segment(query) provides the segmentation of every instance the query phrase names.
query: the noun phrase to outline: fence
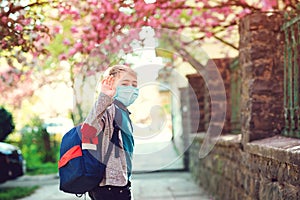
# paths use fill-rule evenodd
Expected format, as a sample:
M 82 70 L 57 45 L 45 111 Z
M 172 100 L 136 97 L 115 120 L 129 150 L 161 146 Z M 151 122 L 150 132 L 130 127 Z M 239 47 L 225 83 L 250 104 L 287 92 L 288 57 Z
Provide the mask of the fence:
M 299 101 L 299 74 L 300 58 L 299 54 L 300 50 L 300 16 L 298 11 L 298 14 L 293 14 L 292 16 L 287 14 L 285 17 L 286 21 L 281 28 L 284 32 L 285 38 L 284 63 L 284 109 L 285 127 L 283 131 L 283 135 L 300 138 L 300 124 Z

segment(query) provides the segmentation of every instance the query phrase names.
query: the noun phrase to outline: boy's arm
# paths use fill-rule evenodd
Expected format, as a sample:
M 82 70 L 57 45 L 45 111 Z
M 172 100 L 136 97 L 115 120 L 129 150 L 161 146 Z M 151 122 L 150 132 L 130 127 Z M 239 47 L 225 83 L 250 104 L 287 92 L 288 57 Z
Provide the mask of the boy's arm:
M 99 97 L 95 104 L 93 109 L 92 109 L 87 118 L 84 122 L 81 127 L 82 139 L 82 148 L 85 149 L 95 149 L 98 143 L 98 134 L 102 131 L 104 126 L 103 117 L 107 108 L 112 104 L 113 100 L 112 98 L 108 96 L 103 93 L 100 93 Z
M 83 144 L 82 148 L 91 149 L 95 149 L 98 142 L 97 135 L 103 130 L 104 124 L 103 120 L 102 120 L 107 108 L 111 105 L 113 101 L 113 97 L 115 92 L 115 88 L 113 87 L 113 83 L 114 81 L 112 77 L 108 77 L 104 79 L 103 79 L 102 83 L 101 92 L 99 95 L 97 100 L 93 108 L 84 122 L 81 127 L 82 138 L 82 142 Z

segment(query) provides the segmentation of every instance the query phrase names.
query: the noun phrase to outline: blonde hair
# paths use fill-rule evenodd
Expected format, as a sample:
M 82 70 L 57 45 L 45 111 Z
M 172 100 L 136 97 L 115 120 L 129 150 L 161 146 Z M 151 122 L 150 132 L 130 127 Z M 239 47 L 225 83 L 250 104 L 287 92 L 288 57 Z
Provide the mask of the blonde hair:
M 118 77 L 121 73 L 125 72 L 130 74 L 136 77 L 137 77 L 137 74 L 133 69 L 126 65 L 114 65 L 110 67 L 105 71 L 104 76 L 104 77 L 109 76 Z

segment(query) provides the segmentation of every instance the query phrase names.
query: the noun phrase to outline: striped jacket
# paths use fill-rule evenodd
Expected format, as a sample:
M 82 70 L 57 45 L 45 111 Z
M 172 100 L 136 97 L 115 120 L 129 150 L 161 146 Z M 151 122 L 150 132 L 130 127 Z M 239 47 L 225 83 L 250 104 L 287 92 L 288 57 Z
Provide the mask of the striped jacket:
M 90 113 L 81 127 L 82 137 L 82 149 L 98 149 L 102 156 L 107 152 L 110 141 L 111 140 L 114 128 L 114 121 L 120 129 L 118 136 L 119 144 L 115 144 L 107 164 L 106 172 L 104 177 L 99 186 L 109 185 L 118 186 L 125 186 L 131 178 L 132 164 L 132 157 L 134 145 L 133 135 L 132 134 L 133 130 L 129 116 L 130 114 L 125 106 L 118 101 L 102 93 L 100 93 L 99 97 Z M 97 136 L 101 136 L 102 140 L 99 140 L 100 144 L 98 144 Z

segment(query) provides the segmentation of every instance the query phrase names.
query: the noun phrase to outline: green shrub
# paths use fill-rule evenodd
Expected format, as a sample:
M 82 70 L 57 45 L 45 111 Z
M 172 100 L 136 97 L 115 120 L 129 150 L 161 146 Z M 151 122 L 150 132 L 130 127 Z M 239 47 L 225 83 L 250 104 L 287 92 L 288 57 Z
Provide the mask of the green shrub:
M 14 199 L 22 198 L 28 196 L 34 192 L 38 187 L 39 186 L 34 186 L 32 187 L 22 187 L 4 188 L 0 188 L 0 199 L 3 200 L 16 200 Z
M 56 162 L 55 163 L 51 163 L 47 162 L 49 163 L 38 163 L 30 166 L 27 170 L 27 174 L 31 175 L 46 174 L 50 174 L 57 173 L 58 171 L 58 166 Z
M 44 126 L 43 127 L 43 122 L 40 118 L 36 117 L 32 119 L 31 123 L 27 125 L 23 128 L 21 132 L 22 134 L 22 138 L 20 146 L 27 165 L 27 172 L 30 174 L 37 174 L 41 173 L 44 174 L 53 173 L 57 172 L 57 164 L 59 148 L 59 145 L 55 138 L 48 134 Z

